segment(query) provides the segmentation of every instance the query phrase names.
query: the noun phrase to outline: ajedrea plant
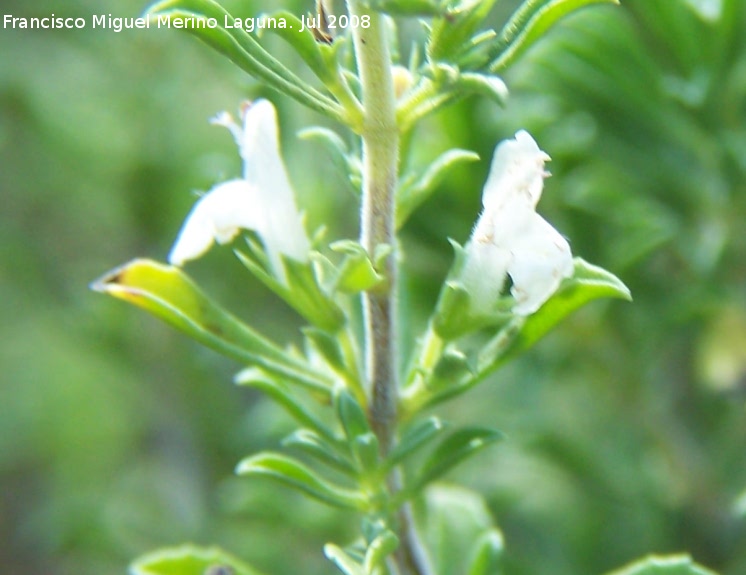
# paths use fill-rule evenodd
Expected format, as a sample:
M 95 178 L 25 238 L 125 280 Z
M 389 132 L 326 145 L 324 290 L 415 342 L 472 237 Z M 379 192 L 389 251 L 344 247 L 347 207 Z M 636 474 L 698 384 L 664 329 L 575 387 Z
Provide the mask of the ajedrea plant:
M 567 315 L 597 298 L 631 298 L 628 289 L 613 274 L 572 255 L 569 241 L 535 211 L 543 190 L 549 156 L 525 129 L 497 145 L 482 196 L 483 209 L 465 245 L 451 241 L 456 256 L 426 328 L 404 363 L 400 356 L 397 301 L 399 263 L 397 233 L 453 166 L 478 160 L 475 154 L 455 148 L 424 166 L 409 168 L 407 153 L 416 143 L 415 124 L 430 114 L 473 93 L 504 105 L 508 91 L 499 75 L 565 15 L 592 4 L 617 3 L 613 0 L 526 0 L 499 30 L 481 28 L 495 0 L 350 0 L 338 15 L 322 1 L 308 20 L 281 9 L 265 19 L 282 25 L 264 28 L 264 34 L 277 34 L 293 48 L 318 81 L 312 85 L 275 58 L 258 35 L 231 24 L 237 20 L 214 0 L 167 0 L 151 6 L 148 16 L 191 24 L 184 28 L 267 86 L 324 115 L 362 140 L 359 155 L 333 130 L 318 127 L 306 132 L 330 150 L 360 199 L 360 238 L 324 243 L 309 236 L 280 152 L 278 117 L 270 100 L 244 103 L 237 119 L 224 112 L 213 120 L 233 134 L 243 162 L 242 176 L 219 184 L 199 198 L 183 225 L 166 263 L 136 259 L 96 280 L 93 288 L 145 309 L 203 344 L 245 365 L 235 382 L 263 391 L 293 417 L 299 428 L 283 441 L 284 450 L 252 454 L 237 464 L 238 475 L 270 477 L 317 500 L 358 515 L 360 534 L 325 546 L 324 554 L 345 575 L 485 575 L 499 572 L 504 538 L 496 526 L 468 509 L 486 509 L 477 494 L 438 498 L 436 481 L 461 461 L 503 438 L 498 429 L 450 425 L 431 413 L 434 405 L 465 392 L 533 345 Z M 190 261 L 202 256 L 215 244 L 231 244 L 240 264 L 304 318 L 302 351 L 277 344 L 218 305 L 182 271 Z M 131 565 L 134 575 L 250 575 L 258 572 L 226 551 L 189 545 L 150 553 Z M 429 517 L 460 513 L 468 544 L 446 563 L 424 541 L 411 506 L 423 500 Z M 417 16 L 426 24 L 427 38 L 405 67 L 393 57 L 396 17 Z M 685 556 L 650 557 L 619 571 L 618 575 L 700 575 L 708 573 Z M 332 27 L 343 18 L 356 26 Z

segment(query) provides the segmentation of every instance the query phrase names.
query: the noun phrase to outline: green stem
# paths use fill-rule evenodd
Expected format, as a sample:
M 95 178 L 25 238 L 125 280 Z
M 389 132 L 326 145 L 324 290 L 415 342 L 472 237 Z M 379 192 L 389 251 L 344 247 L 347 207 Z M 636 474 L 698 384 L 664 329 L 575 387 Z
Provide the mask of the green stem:
M 363 3 L 358 0 L 348 0 L 350 15 L 369 17 L 369 26 L 354 29 L 354 42 L 362 90 L 364 113 L 361 134 L 363 142 L 363 177 L 361 227 L 361 244 L 372 256 L 378 247 L 385 244 L 395 247 L 394 198 L 397 179 L 399 137 L 396 116 L 390 58 L 384 24 L 380 15 L 374 12 L 363 12 Z M 366 333 L 366 375 L 371 387 L 370 420 L 378 437 L 384 454 L 388 452 L 394 440 L 396 424 L 397 374 L 395 307 L 397 280 L 396 257 L 392 254 L 386 262 L 387 289 L 364 293 L 364 306 Z
M 366 17 L 370 26 L 353 28 L 353 37 L 358 70 L 362 88 L 363 119 L 361 133 L 363 144 L 363 173 L 361 227 L 361 244 L 372 256 L 380 245 L 388 245 L 395 249 L 387 259 L 385 272 L 388 282 L 386 289 L 366 292 L 363 297 L 366 344 L 366 376 L 370 386 L 371 399 L 368 414 L 371 426 L 378 438 L 383 458 L 389 453 L 396 441 L 398 388 L 396 305 L 397 277 L 395 223 L 395 196 L 398 174 L 399 132 L 396 115 L 396 105 L 391 68 L 391 59 L 384 21 L 380 14 L 367 10 L 362 0 L 348 0 L 347 4 L 350 16 Z M 410 506 L 405 504 L 398 511 L 400 545 L 395 558 L 400 575 L 430 575 L 431 571 L 415 529 Z M 395 469 L 388 478 L 388 487 L 393 496 L 401 488 L 401 472 Z

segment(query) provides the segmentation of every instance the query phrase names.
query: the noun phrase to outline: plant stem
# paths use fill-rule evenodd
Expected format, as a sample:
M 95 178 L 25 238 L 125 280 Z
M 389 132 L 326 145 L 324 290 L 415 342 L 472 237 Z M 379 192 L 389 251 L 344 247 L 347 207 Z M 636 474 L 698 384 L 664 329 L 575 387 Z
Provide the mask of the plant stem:
M 348 7 L 351 15 L 368 17 L 370 25 L 366 28 L 358 27 L 353 30 L 358 69 L 362 86 L 363 122 L 361 134 L 363 143 L 363 179 L 361 225 L 361 244 L 373 258 L 378 247 L 388 244 L 395 249 L 395 228 L 394 224 L 395 192 L 397 180 L 399 135 L 396 117 L 390 57 L 384 23 L 380 15 L 374 12 L 364 12 L 361 0 L 349 0 Z M 389 451 L 394 440 L 396 424 L 397 376 L 395 301 L 397 285 L 396 255 L 392 253 L 387 259 L 385 273 L 388 280 L 386 289 L 366 292 L 364 296 L 364 317 L 366 329 L 366 375 L 371 387 L 370 417 L 372 426 L 378 437 L 384 455 Z
M 386 261 L 385 275 L 388 279 L 386 289 L 366 292 L 363 297 L 366 344 L 366 376 L 370 386 L 371 397 L 368 416 L 372 427 L 378 438 L 382 456 L 386 456 L 396 442 L 398 387 L 398 369 L 396 312 L 397 270 L 395 226 L 395 195 L 398 177 L 399 132 L 396 115 L 396 106 L 391 69 L 391 60 L 384 21 L 380 14 L 365 10 L 362 0 L 347 0 L 350 16 L 367 17 L 370 26 L 353 28 L 353 37 L 357 63 L 362 89 L 363 119 L 361 134 L 363 145 L 363 172 L 361 226 L 361 244 L 373 258 L 378 248 L 386 244 L 394 249 Z M 430 575 L 431 573 L 423 548 L 416 534 L 410 506 L 405 503 L 398 512 L 400 546 L 395 556 L 400 575 Z M 388 488 L 392 495 L 401 489 L 401 472 L 396 468 L 388 477 Z

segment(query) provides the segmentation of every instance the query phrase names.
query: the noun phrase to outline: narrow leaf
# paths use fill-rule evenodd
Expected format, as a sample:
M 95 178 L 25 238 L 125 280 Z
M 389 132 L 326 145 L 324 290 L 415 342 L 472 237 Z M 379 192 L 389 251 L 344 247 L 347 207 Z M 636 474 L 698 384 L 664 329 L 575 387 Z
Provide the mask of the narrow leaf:
M 507 102 L 509 93 L 506 85 L 502 79 L 497 76 L 477 73 L 463 73 L 460 77 L 458 83 L 462 90 L 479 94 L 490 99 L 501 107 L 505 106 Z
M 299 134 L 300 139 L 313 141 L 318 143 L 324 147 L 329 155 L 332 165 L 340 175 L 345 183 L 349 185 L 349 189 L 358 198 L 361 192 L 362 171 L 360 158 L 349 151 L 347 146 L 344 141 L 337 133 L 330 129 L 318 127 L 303 129 Z
M 384 245 L 377 246 L 385 251 L 375 254 L 374 261 L 360 243 L 349 240 L 334 242 L 330 247 L 336 252 L 346 254 L 339 267 L 337 276 L 334 281 L 334 290 L 352 294 L 370 290 L 381 289 L 386 286 L 386 277 L 378 271 L 377 267 L 380 260 L 391 253 L 391 247 Z
M 386 465 L 389 469 L 400 463 L 407 457 L 437 437 L 445 428 L 445 425 L 438 417 L 432 416 L 428 418 L 411 424 L 404 432 L 401 438 L 389 455 L 386 461 Z
M 135 305 L 162 319 L 177 329 L 208 347 L 244 364 L 255 364 L 325 394 L 329 393 L 328 383 L 325 377 L 312 371 L 310 367 L 292 358 L 284 351 L 216 304 L 201 291 L 192 280 L 177 267 L 164 265 L 150 260 L 136 259 L 108 273 L 90 285 L 94 290 L 111 295 Z
M 300 262 L 288 257 L 281 256 L 287 279 L 288 285 L 283 284 L 265 270 L 263 266 L 252 258 L 236 250 L 234 252 L 244 266 L 256 277 L 308 321 L 323 330 L 334 333 L 344 325 L 345 319 L 344 313 L 319 284 L 316 275 L 313 262 Z M 255 246 L 249 245 L 254 250 L 260 250 Z M 260 251 L 255 254 L 260 257 Z
M 495 526 L 488 506 L 481 494 L 463 487 L 435 482 L 425 490 L 422 498 L 418 500 L 418 523 L 429 549 L 436 551 L 432 554 L 433 572 L 439 575 L 476 575 L 473 571 L 478 549 L 485 539 L 491 539 L 493 551 L 499 532 Z M 490 570 L 488 575 L 496 575 L 500 571 Z
M 379 566 L 383 564 L 387 557 L 396 550 L 399 544 L 399 539 L 392 531 L 386 530 L 375 538 L 370 544 L 366 551 L 364 563 L 364 572 L 367 574 L 375 573 L 375 569 Z
M 367 506 L 367 500 L 361 493 L 328 482 L 299 461 L 281 454 L 269 452 L 263 452 L 242 460 L 236 468 L 236 473 L 240 475 L 257 475 L 271 477 L 289 486 L 297 489 L 314 498 L 333 506 L 364 511 Z
M 351 477 L 356 475 L 357 471 L 346 455 L 341 452 L 340 445 L 335 442 L 331 442 L 313 431 L 306 429 L 298 429 L 282 441 L 282 445 L 286 447 L 296 448 L 313 457 L 325 464 Z
M 257 571 L 230 554 L 216 547 L 199 547 L 191 545 L 183 545 L 183 546 L 158 550 L 147 554 L 141 557 L 130 566 L 129 571 L 131 575 L 260 575 Z
M 263 31 L 276 34 L 289 43 L 319 79 L 326 84 L 337 80 L 336 71 L 333 65 L 335 61 L 335 52 L 338 48 L 339 43 L 329 44 L 317 41 L 309 27 L 304 27 L 300 19 L 294 14 L 286 10 L 280 10 L 268 16 L 277 19 L 284 18 L 287 24 L 285 28 L 277 26 L 267 26 Z
M 407 486 L 404 491 L 408 497 L 414 495 L 430 482 L 440 477 L 466 458 L 477 453 L 487 446 L 503 438 L 503 433 L 497 430 L 485 428 L 465 428 L 455 432 L 439 444 L 428 457 L 421 468 L 420 474 L 411 486 Z
M 367 434 L 371 432 L 364 409 L 362 407 L 350 392 L 344 388 L 339 387 L 334 390 L 334 403 L 338 418 L 341 423 L 348 441 L 352 442 L 356 438 Z
M 586 6 L 603 3 L 612 4 L 619 4 L 619 0 L 526 0 L 504 27 L 499 37 L 497 54 L 489 68 L 492 73 L 506 68 L 521 54 L 538 40 L 553 26 L 564 17 Z
M 443 3 L 437 0 L 370 0 L 367 2 L 371 9 L 394 16 L 432 16 L 444 14 Z
M 330 441 L 335 441 L 334 432 L 324 423 L 305 405 L 298 399 L 298 394 L 291 390 L 282 382 L 255 368 L 248 368 L 238 373 L 234 378 L 235 384 L 252 387 L 258 389 L 266 394 L 282 407 L 300 424 L 309 427 Z
M 478 2 L 463 2 L 443 17 L 434 20 L 427 48 L 428 58 L 432 61 L 449 61 L 462 52 L 463 47 L 489 13 L 496 0 L 483 0 Z
M 504 540 L 501 532 L 497 529 L 493 528 L 483 533 L 474 544 L 469 565 L 468 575 L 493 575 L 498 572 L 498 567 L 504 551 Z
M 325 331 L 311 327 L 306 327 L 301 330 L 306 338 L 309 346 L 335 371 L 342 373 L 346 370 L 344 354 L 339 342 L 337 338 Z
M 397 194 L 396 227 L 400 228 L 414 211 L 433 193 L 453 167 L 464 162 L 471 162 L 479 160 L 479 156 L 471 151 L 459 149 L 452 149 L 442 154 L 418 176 L 409 176 L 401 187 Z
M 146 15 L 152 18 L 173 20 L 179 18 L 193 19 L 204 21 L 212 17 L 219 25 L 212 28 L 206 25 L 196 26 L 184 26 L 184 30 L 192 34 L 229 59 L 244 71 L 294 98 L 302 104 L 336 119 L 341 119 L 341 109 L 332 99 L 309 86 L 271 55 L 248 33 L 240 27 L 234 26 L 227 29 L 224 26 L 226 22 L 234 23 L 236 19 L 214 0 L 165 0 L 152 5 Z
M 693 562 L 691 558 L 687 555 L 674 555 L 670 556 L 651 556 L 633 563 L 608 575 L 717 575 L 712 571 L 700 566 Z
M 340 571 L 346 575 L 368 575 L 363 569 L 363 567 L 345 551 L 337 546 L 332 544 L 326 544 L 324 547 L 324 554 Z

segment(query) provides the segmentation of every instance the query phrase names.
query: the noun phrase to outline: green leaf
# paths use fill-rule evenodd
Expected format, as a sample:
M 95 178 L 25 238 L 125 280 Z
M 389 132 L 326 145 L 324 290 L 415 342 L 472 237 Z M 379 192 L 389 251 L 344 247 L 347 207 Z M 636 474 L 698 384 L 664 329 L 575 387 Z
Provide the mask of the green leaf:
M 364 495 L 359 492 L 333 484 L 322 478 L 303 464 L 295 459 L 281 454 L 269 452 L 263 452 L 245 459 L 238 464 L 236 471 L 239 475 L 255 475 L 271 477 L 289 486 L 297 489 L 314 498 L 333 506 L 362 511 L 366 509 L 368 503 Z
M 330 248 L 336 252 L 346 254 L 338 269 L 338 274 L 334 282 L 334 290 L 351 294 L 384 288 L 387 284 L 386 276 L 377 271 L 383 267 L 384 260 L 392 251 L 390 246 L 378 245 L 379 250 L 372 259 L 360 243 L 348 239 L 331 244 Z
M 339 570 L 346 575 L 368 575 L 357 561 L 344 550 L 333 544 L 326 544 L 324 547 L 324 553 L 327 558 L 334 563 Z
M 443 61 L 458 62 L 458 56 L 463 50 L 464 46 L 478 27 L 487 16 L 496 0 L 463 0 L 460 4 L 451 9 L 442 17 L 436 18 L 433 22 L 427 48 L 427 55 L 430 62 Z
M 266 26 L 262 32 L 274 33 L 290 44 L 319 79 L 326 84 L 336 82 L 337 78 L 336 69 L 336 53 L 343 42 L 336 41 L 332 44 L 317 41 L 311 30 L 303 26 L 301 20 L 294 14 L 286 10 L 279 10 L 267 16 L 278 19 L 283 17 L 288 25 L 287 28 Z
M 334 403 L 338 418 L 344 430 L 346 436 L 351 443 L 355 438 L 369 434 L 371 430 L 364 410 L 351 393 L 341 386 L 335 389 L 333 395 Z
M 111 295 L 135 305 L 158 317 L 204 345 L 244 364 L 253 364 L 261 367 L 272 373 L 278 374 L 328 396 L 330 390 L 327 378 L 317 373 L 304 363 L 291 356 L 219 306 L 206 296 L 181 269 L 144 259 L 136 259 L 110 272 L 90 285 L 94 290 Z
M 436 0 L 368 0 L 367 4 L 374 10 L 394 16 L 405 16 L 409 17 L 416 16 L 431 16 L 442 15 L 445 10 L 443 6 L 444 2 Z
M 279 281 L 272 275 L 266 271 L 264 267 L 253 258 L 235 250 L 234 252 L 244 266 L 257 278 L 312 324 L 323 330 L 333 333 L 339 330 L 346 322 L 344 313 L 328 294 L 322 288 L 313 262 L 300 262 L 288 257 L 281 256 L 287 279 L 287 285 Z M 260 249 L 249 243 L 256 256 L 261 259 L 263 255 Z
M 361 192 L 362 170 L 360 158 L 348 150 L 347 146 L 341 137 L 335 132 L 329 129 L 318 127 L 303 129 L 298 135 L 302 139 L 317 142 L 323 146 L 329 154 L 332 165 L 339 173 L 344 181 L 348 184 L 351 192 L 358 198 Z
M 404 224 L 412 213 L 431 195 L 453 167 L 464 162 L 471 162 L 479 160 L 479 155 L 471 151 L 459 149 L 452 149 L 440 155 L 434 162 L 429 165 L 418 175 L 409 175 L 404 178 L 397 192 L 396 225 L 398 229 Z
M 146 554 L 134 562 L 129 569 L 131 575 L 259 575 L 259 572 L 228 553 L 216 547 L 199 547 L 191 545 L 182 545 L 184 546 L 163 549 Z
M 619 4 L 619 0 L 525 0 L 504 27 L 501 32 L 495 45 L 495 56 L 488 68 L 492 73 L 506 68 L 521 54 L 538 40 L 554 25 L 564 17 L 586 6 L 603 3 L 612 4 Z
M 343 454 L 338 443 L 329 441 L 313 431 L 306 429 L 298 429 L 282 441 L 282 445 L 286 447 L 296 448 L 324 463 L 351 477 L 357 475 L 357 470 L 345 454 Z
M 510 332 L 508 339 L 501 332 L 480 352 L 477 364 L 477 369 L 479 376 L 496 368 L 531 347 L 563 319 L 587 303 L 600 298 L 615 298 L 631 300 L 629 289 L 615 276 L 606 270 L 588 263 L 580 258 L 574 258 L 574 275 L 562 283 L 557 291 L 538 311 L 524 319 L 518 329 L 511 323 L 504 329 Z
M 367 477 L 372 477 L 379 467 L 380 455 L 380 448 L 378 438 L 373 432 L 355 437 L 351 444 L 352 451 L 360 470 L 362 476 Z
M 311 327 L 304 327 L 302 331 L 311 347 L 318 355 L 325 362 L 335 371 L 342 373 L 346 371 L 345 359 L 343 351 L 337 338 L 325 331 Z
M 399 539 L 391 530 L 385 530 L 372 541 L 366 550 L 363 566 L 365 574 L 370 574 L 375 573 L 375 569 L 383 564 L 387 557 L 396 550 L 399 544 Z
M 700 566 L 693 562 L 691 558 L 687 555 L 674 555 L 670 556 L 651 556 L 633 563 L 621 569 L 608 574 L 609 575 L 716 575 L 715 572 Z
M 501 548 L 502 536 L 495 526 L 487 504 L 482 496 L 476 492 L 463 487 L 436 483 L 428 487 L 424 493 L 424 497 L 415 503 L 417 522 L 433 562 L 433 572 L 439 575 L 481 575 L 479 568 L 490 566 L 492 570 L 484 572 L 489 575 L 497 575 L 499 571 L 496 566 Z
M 487 97 L 501 107 L 505 106 L 507 102 L 509 93 L 505 82 L 497 76 L 478 73 L 467 72 L 461 74 L 458 81 L 460 89 Z
M 240 27 L 233 26 L 229 28 L 224 27 L 225 22 L 235 22 L 233 16 L 214 0 L 165 0 L 152 5 L 146 14 L 151 19 L 160 21 L 165 18 L 171 21 L 180 18 L 194 19 L 204 21 L 211 18 L 219 24 L 212 28 L 208 26 L 185 26 L 184 30 L 192 34 L 220 53 L 227 57 L 241 69 L 278 90 L 291 96 L 304 105 L 338 120 L 343 117 L 339 105 L 330 98 L 309 86 L 269 53 L 247 32 Z
M 473 545 L 469 562 L 468 575 L 496 575 L 499 571 L 499 566 L 504 550 L 504 542 L 502 534 L 498 529 L 493 528 L 484 532 Z
M 425 383 L 428 389 L 436 391 L 448 388 L 474 375 L 474 369 L 466 355 L 457 349 L 451 348 L 447 348 L 443 353 L 432 372 L 428 376 Z
M 409 425 L 404 431 L 400 440 L 389 454 L 386 461 L 386 467 L 389 469 L 400 463 L 407 457 L 437 437 L 446 427 L 444 423 L 437 417 L 432 416 L 426 419 L 421 420 Z
M 234 379 L 236 384 L 255 388 L 265 393 L 288 412 L 297 422 L 312 429 L 328 440 L 332 442 L 336 439 L 332 430 L 323 422 L 305 405 L 299 399 L 297 393 L 287 387 L 285 383 L 255 368 L 248 368 L 238 373 Z
M 424 486 L 443 475 L 466 458 L 475 454 L 487 446 L 503 438 L 504 434 L 498 430 L 478 427 L 479 428 L 466 428 L 456 431 L 439 444 L 427 458 L 421 467 L 419 475 L 411 485 L 405 487 L 403 492 L 407 498 L 417 494 Z

